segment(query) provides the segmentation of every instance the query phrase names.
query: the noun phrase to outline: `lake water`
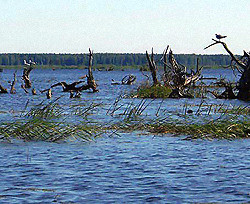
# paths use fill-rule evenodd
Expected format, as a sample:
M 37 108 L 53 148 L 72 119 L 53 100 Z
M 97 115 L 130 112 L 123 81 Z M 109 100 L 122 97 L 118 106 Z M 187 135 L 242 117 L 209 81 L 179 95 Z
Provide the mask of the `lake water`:
M 170 135 L 155 135 L 137 132 L 120 133 L 111 137 L 107 134 L 88 143 L 72 141 L 59 143 L 37 142 L 27 142 L 15 141 L 11 143 L 0 142 L 0 203 L 50 203 L 54 202 L 65 203 L 185 203 L 202 202 L 241 203 L 250 202 L 250 144 L 249 139 L 229 141 L 225 140 L 203 141 L 204 140 L 192 141 L 183 140 L 183 137 L 174 137 Z M 118 119 L 116 117 L 112 117 L 106 113 L 119 95 L 128 93 L 137 87 L 145 78 L 139 71 L 129 70 L 130 71 L 93 72 L 99 86 L 99 93 L 84 91 L 80 99 L 69 99 L 69 93 L 62 93 L 60 86 L 52 90 L 53 95 L 52 99 L 62 96 L 59 102 L 66 112 L 68 107 L 85 107 L 93 102 L 103 104 L 89 117 L 101 123 L 109 123 Z M 20 86 L 22 72 L 18 69 L 17 76 L 18 80 L 17 91 L 16 95 L 6 94 L 0 94 L 0 122 L 13 120 L 18 117 L 25 108 L 25 105 L 29 99 L 29 108 L 43 100 L 47 101 L 45 94 L 32 95 L 24 93 Z M 75 82 L 88 71 L 75 69 L 47 70 L 36 69 L 31 71 L 31 77 L 34 87 L 38 90 L 48 88 L 52 84 L 62 81 Z M 154 117 L 160 106 L 160 114 L 170 116 L 183 111 L 184 103 L 195 110 L 196 106 L 201 103 L 201 99 L 158 99 L 153 101 L 148 99 L 149 106 L 144 117 Z M 204 77 L 214 77 L 225 76 L 232 80 L 236 80 L 231 70 L 219 69 L 217 70 L 203 70 Z M 137 76 L 137 83 L 131 86 L 111 85 L 111 78 L 118 82 L 127 74 L 133 74 Z M 207 104 L 217 104 L 249 106 L 249 103 L 236 100 L 215 100 L 210 96 L 203 102 Z M 14 70 L 5 69 L 0 75 L 0 82 L 5 87 L 9 87 L 8 81 L 12 81 Z M 132 102 L 139 103 L 142 99 L 122 99 L 120 103 L 127 104 Z M 74 122 L 75 118 L 69 115 L 68 120 Z

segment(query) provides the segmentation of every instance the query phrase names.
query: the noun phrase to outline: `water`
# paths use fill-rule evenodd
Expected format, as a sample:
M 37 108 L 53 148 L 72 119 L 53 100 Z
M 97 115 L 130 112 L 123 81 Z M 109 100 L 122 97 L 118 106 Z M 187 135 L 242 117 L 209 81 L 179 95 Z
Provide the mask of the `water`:
M 0 203 L 50 203 L 54 202 L 65 203 L 175 203 L 211 202 L 234 203 L 250 202 L 250 140 L 218 141 L 187 141 L 180 137 L 174 137 L 170 135 L 159 136 L 138 132 L 122 133 L 118 136 L 109 137 L 105 135 L 91 143 L 75 142 L 49 143 L 43 142 L 28 142 L 0 143 Z M 136 84 L 132 86 L 111 86 L 110 83 L 112 78 L 118 81 L 128 72 L 114 71 L 112 72 L 93 72 L 99 86 L 100 92 L 94 94 L 87 91 L 83 92 L 81 99 L 69 99 L 69 93 L 62 93 L 60 88 L 53 89 L 53 98 L 63 95 L 64 96 L 60 102 L 65 108 L 72 105 L 77 106 L 83 106 L 92 102 L 103 103 L 103 107 L 92 116 L 101 122 L 113 119 L 104 113 L 120 93 L 128 92 L 136 88 Z M 42 100 L 46 100 L 46 96 L 41 94 L 34 96 L 30 94 L 23 94 L 23 90 L 17 86 L 17 95 L 0 95 L 0 121 L 10 120 L 13 116 L 18 116 L 25 106 L 28 99 L 30 105 L 37 104 Z M 87 70 L 41 70 L 37 69 L 32 71 L 31 77 L 36 89 L 46 88 L 57 81 L 63 81 L 72 82 L 85 74 Z M 148 108 L 149 114 L 154 115 L 161 102 L 162 102 L 161 110 L 170 113 L 183 110 L 183 103 L 191 104 L 199 104 L 201 99 L 168 99 L 163 101 L 159 99 L 152 102 Z M 205 103 L 249 105 L 248 103 L 235 100 L 215 100 L 208 98 Z M 218 76 L 225 73 L 227 77 L 233 78 L 232 73 L 217 69 L 215 73 L 210 70 L 204 70 L 204 76 Z M 3 79 L 12 80 L 13 70 L 5 70 L 0 74 L 2 86 L 8 84 Z M 139 72 L 132 70 L 128 73 L 135 74 L 139 82 L 144 79 Z M 127 103 L 133 101 L 139 101 L 139 99 L 125 99 L 121 102 Z M 16 74 L 21 77 L 21 70 Z

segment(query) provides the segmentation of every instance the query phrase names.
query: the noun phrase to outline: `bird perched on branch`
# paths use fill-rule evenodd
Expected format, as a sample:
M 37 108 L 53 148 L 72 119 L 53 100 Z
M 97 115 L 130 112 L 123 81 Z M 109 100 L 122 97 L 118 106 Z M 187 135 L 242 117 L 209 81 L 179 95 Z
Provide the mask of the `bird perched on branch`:
M 219 34 L 215 34 L 216 38 L 220 40 L 221 39 L 226 38 L 228 36 L 223 36 Z

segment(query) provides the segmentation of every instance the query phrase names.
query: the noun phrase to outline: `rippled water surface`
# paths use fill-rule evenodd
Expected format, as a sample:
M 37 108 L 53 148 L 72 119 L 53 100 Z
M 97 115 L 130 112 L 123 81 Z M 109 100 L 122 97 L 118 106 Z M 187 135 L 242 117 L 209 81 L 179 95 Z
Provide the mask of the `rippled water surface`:
M 131 133 L 122 133 L 118 136 L 110 137 L 106 134 L 90 143 L 76 142 L 51 143 L 41 142 L 28 142 L 0 143 L 0 203 L 50 203 L 54 202 L 69 203 L 180 203 L 206 202 L 237 203 L 250 202 L 250 140 L 220 141 L 187 141 L 180 137 L 174 137 L 170 135 L 156 136 L 147 133 L 133 132 Z M 61 102 L 64 106 L 84 104 L 90 102 L 103 103 L 104 110 L 97 111 L 92 117 L 104 122 L 111 119 L 103 113 L 120 93 L 128 92 L 135 88 L 139 82 L 144 79 L 139 72 L 133 70 L 126 72 L 117 71 L 111 72 L 93 72 L 99 85 L 100 93 L 83 92 L 81 99 L 69 99 L 68 93 L 61 93 L 60 87 L 53 90 L 53 98 L 64 95 Z M 36 104 L 45 99 L 45 95 L 33 96 L 26 94 L 17 86 L 17 95 L 0 95 L 0 122 L 11 120 L 15 114 L 23 110 L 28 99 L 30 104 Z M 41 70 L 37 69 L 32 71 L 31 77 L 37 90 L 49 87 L 52 84 L 61 81 L 72 82 L 85 74 L 86 70 Z M 159 103 L 163 103 L 161 108 L 170 111 L 182 110 L 183 103 L 194 104 L 199 104 L 201 99 L 168 99 L 163 101 L 158 100 L 153 101 L 148 111 L 152 113 L 158 108 Z M 110 86 L 111 79 L 120 80 L 126 73 L 132 73 L 138 76 L 138 83 L 132 86 Z M 14 70 L 5 70 L 0 74 L 1 84 L 7 86 L 12 77 Z M 208 98 L 207 102 L 244 105 L 249 104 L 236 100 L 225 101 Z M 225 70 L 204 70 L 206 76 L 217 76 L 225 74 Z M 226 77 L 233 78 L 232 73 L 228 72 Z M 21 70 L 16 74 L 21 77 Z M 134 99 L 124 99 L 128 102 Z

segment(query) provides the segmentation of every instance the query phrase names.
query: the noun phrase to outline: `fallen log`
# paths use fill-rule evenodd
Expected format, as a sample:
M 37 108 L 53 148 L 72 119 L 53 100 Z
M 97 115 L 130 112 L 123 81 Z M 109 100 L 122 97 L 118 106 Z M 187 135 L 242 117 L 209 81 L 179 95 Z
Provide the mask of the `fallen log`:
M 63 92 L 78 91 L 80 91 L 82 87 L 75 87 L 79 84 L 83 83 L 85 81 L 76 81 L 78 82 L 74 82 L 70 84 L 68 84 L 65 82 L 61 82 L 51 85 L 51 87 L 47 89 L 42 90 L 39 92 L 43 93 L 48 91 L 48 90 L 58 86 L 61 86 L 63 88 Z
M 127 76 L 123 77 L 122 82 L 123 85 L 132 85 L 135 80 L 136 80 L 136 76 L 135 76 L 131 74 L 129 75 L 125 75 Z

